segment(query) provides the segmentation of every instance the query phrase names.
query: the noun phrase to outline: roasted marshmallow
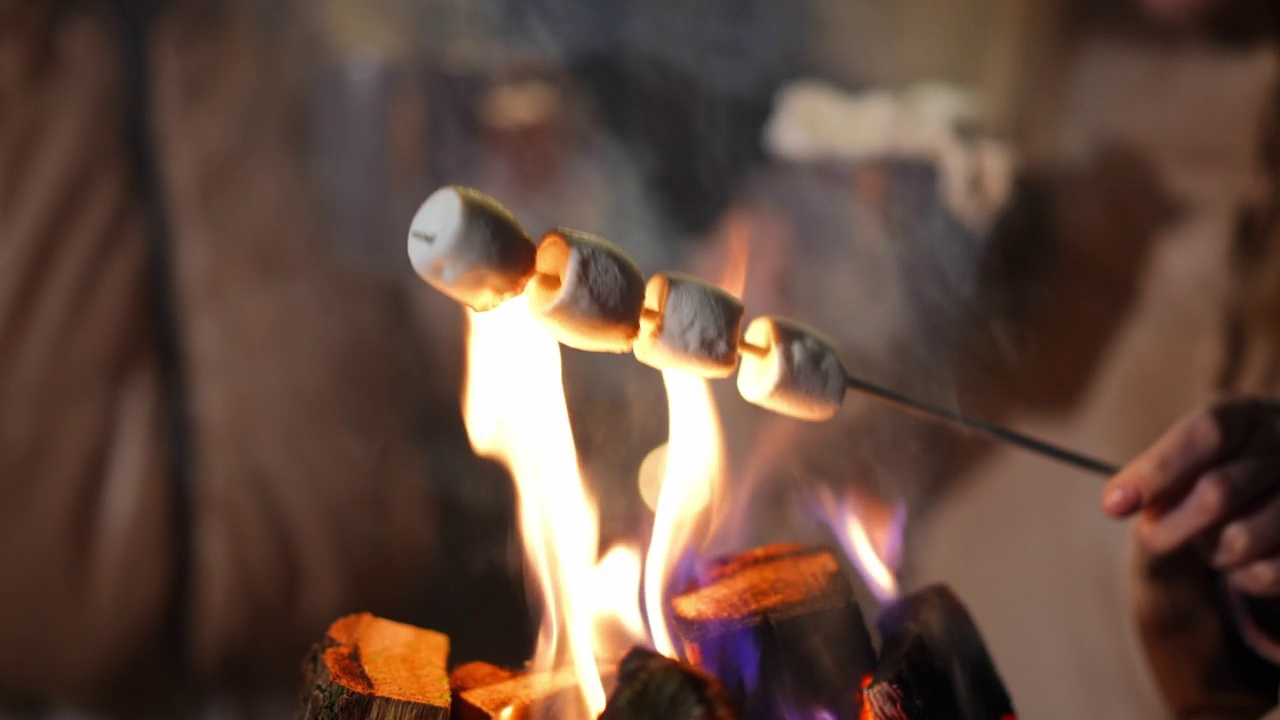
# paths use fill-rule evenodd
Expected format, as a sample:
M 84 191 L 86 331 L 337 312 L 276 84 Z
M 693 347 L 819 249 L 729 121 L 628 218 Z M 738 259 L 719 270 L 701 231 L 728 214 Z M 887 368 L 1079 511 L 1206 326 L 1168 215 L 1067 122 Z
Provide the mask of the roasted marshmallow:
M 641 270 L 623 251 L 602 238 L 580 231 L 561 228 L 545 234 L 537 247 L 535 273 L 526 290 L 530 309 L 556 339 L 566 346 L 589 351 L 622 353 L 630 350 L 638 332 L 645 294 L 645 282 Z
M 445 294 L 477 311 L 489 310 L 522 291 L 533 272 L 536 248 L 513 215 L 494 199 L 475 190 L 457 186 L 445 186 L 426 199 L 413 218 L 408 239 L 408 255 L 415 270 L 422 279 Z
M 737 364 L 738 343 L 743 314 L 743 304 L 727 292 L 692 277 L 676 273 L 659 273 L 649 280 L 645 294 L 645 311 L 641 319 L 641 332 L 634 348 L 636 359 L 661 370 L 670 370 L 708 378 L 729 377 Z
M 749 322 L 743 342 L 748 347 L 743 353 L 737 383 L 740 393 L 746 400 L 775 412 L 810 421 L 826 420 L 833 416 L 842 405 L 847 383 L 845 372 L 833 342 L 797 323 L 773 317 L 760 317 Z

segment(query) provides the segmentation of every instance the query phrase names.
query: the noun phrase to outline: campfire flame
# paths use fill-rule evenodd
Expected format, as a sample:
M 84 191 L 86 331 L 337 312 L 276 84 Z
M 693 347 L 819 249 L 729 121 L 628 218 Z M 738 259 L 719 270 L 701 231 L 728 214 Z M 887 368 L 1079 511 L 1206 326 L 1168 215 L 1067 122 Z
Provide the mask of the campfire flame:
M 559 344 L 535 323 L 522 296 L 486 313 L 469 312 L 467 377 L 463 401 L 467 431 L 477 453 L 504 463 L 515 479 L 519 500 L 519 519 L 527 563 L 540 591 L 545 608 L 532 667 L 540 672 L 572 666 L 588 717 L 596 717 L 605 707 L 605 694 L 593 650 L 595 608 L 605 603 L 596 602 L 594 581 L 598 548 L 598 515 L 596 505 L 583 485 L 565 402 Z
M 668 441 L 665 447 L 664 465 L 644 572 L 644 609 L 654 650 L 669 657 L 678 658 L 677 641 L 667 622 L 667 594 L 679 562 L 687 550 L 704 542 L 712 530 L 715 501 L 723 484 L 725 470 L 723 433 L 710 387 L 706 381 L 674 372 L 663 372 L 668 401 Z M 718 285 L 729 294 L 742 298 L 748 269 L 750 229 L 748 220 L 734 216 L 726 223 L 725 234 L 727 255 Z
M 595 568 L 593 585 L 598 592 L 593 613 L 595 653 L 599 664 L 612 664 L 634 645 L 646 643 L 648 637 L 640 605 L 641 551 L 630 543 L 613 546 L 600 560 Z
M 644 584 L 644 607 L 654 650 L 670 657 L 677 657 L 676 640 L 667 623 L 667 588 L 684 550 L 694 544 L 694 534 L 712 502 L 722 480 L 724 450 L 720 425 L 708 384 L 704 380 L 665 371 L 663 377 L 667 392 L 669 409 L 669 437 L 666 455 L 666 465 L 659 494 L 645 566 Z
M 905 506 L 901 504 L 890 507 L 851 492 L 838 501 L 833 493 L 823 489 L 818 495 L 822 517 L 839 542 L 844 552 L 877 600 L 883 604 L 888 604 L 900 596 L 896 573 L 900 557 L 901 542 L 906 520 Z
M 606 706 L 600 667 L 614 664 L 627 647 L 649 640 L 658 652 L 677 658 L 676 641 L 667 619 L 667 596 L 685 552 L 707 540 L 713 527 L 714 505 L 724 474 L 724 447 L 719 419 L 707 381 L 675 373 L 663 373 L 671 418 L 651 537 L 641 565 L 641 550 L 629 545 L 616 546 L 598 560 L 599 520 L 597 505 L 583 483 L 565 401 L 559 345 L 535 321 L 523 296 L 484 313 L 468 312 L 467 372 L 463 398 L 464 421 L 474 450 L 505 465 L 514 477 L 519 500 L 519 523 L 530 578 L 535 582 L 545 605 L 532 670 L 546 672 L 568 667 L 574 671 L 586 717 L 597 717 Z M 730 228 L 728 274 L 720 286 L 740 297 L 746 274 L 746 237 L 740 229 Z

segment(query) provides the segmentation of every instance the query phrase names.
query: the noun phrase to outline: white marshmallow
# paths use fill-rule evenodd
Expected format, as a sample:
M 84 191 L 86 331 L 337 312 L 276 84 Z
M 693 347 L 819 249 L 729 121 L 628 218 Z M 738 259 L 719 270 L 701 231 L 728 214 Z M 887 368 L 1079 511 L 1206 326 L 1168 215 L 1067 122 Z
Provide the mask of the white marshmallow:
M 744 309 L 741 301 L 724 291 L 692 277 L 676 273 L 659 273 L 649 280 L 645 294 L 645 312 L 641 318 L 641 332 L 634 349 L 636 358 L 646 364 L 662 370 L 672 370 L 709 378 L 729 377 L 737 364 L 738 343 Z
M 847 377 L 833 342 L 800 324 L 778 318 L 760 317 L 749 322 L 743 343 L 763 350 L 762 355 L 744 351 L 737 381 L 739 392 L 746 400 L 776 412 L 805 420 L 818 421 L 829 419 L 841 408 L 846 389 Z
M 645 291 L 644 277 L 638 266 L 620 249 L 602 238 L 580 231 L 561 228 L 545 234 L 538 245 L 535 263 L 536 271 L 526 290 L 531 310 L 557 340 L 567 346 L 587 351 L 620 353 L 629 351 L 638 332 Z
M 408 255 L 415 270 L 422 279 L 445 294 L 477 311 L 489 310 L 522 291 L 534 269 L 535 246 L 510 212 L 494 199 L 473 189 L 456 186 L 446 186 L 434 192 L 421 206 L 413 218 L 408 239 Z

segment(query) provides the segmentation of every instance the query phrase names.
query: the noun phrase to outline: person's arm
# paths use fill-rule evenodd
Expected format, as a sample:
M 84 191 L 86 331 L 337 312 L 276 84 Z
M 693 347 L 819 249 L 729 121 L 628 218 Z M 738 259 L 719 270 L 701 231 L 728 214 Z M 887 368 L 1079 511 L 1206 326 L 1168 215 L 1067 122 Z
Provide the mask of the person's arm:
M 1220 402 L 1180 422 L 1112 479 L 1103 492 L 1103 508 L 1114 517 L 1133 517 L 1136 549 L 1134 608 L 1139 631 L 1157 681 L 1176 718 L 1258 718 L 1276 705 L 1280 681 L 1280 644 L 1268 642 L 1271 615 L 1280 609 L 1280 405 L 1255 397 Z

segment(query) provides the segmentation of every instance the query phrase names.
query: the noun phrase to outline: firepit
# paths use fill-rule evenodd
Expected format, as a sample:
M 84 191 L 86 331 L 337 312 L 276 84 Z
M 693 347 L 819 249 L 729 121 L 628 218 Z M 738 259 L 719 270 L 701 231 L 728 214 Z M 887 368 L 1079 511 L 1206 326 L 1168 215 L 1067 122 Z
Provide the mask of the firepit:
M 599 677 L 612 688 L 600 716 L 603 720 L 662 719 L 715 720 L 1010 720 L 1015 717 L 1011 702 L 974 623 L 954 593 L 942 586 L 930 586 L 890 604 L 879 616 L 880 652 L 875 652 L 863 615 L 833 553 L 824 549 L 789 545 L 759 548 L 715 562 L 704 583 L 671 601 L 686 660 L 670 658 L 644 648 L 633 648 L 616 668 L 606 667 Z M 581 702 L 581 689 L 572 670 L 509 670 L 482 663 L 465 663 L 446 676 L 447 640 L 443 635 L 363 614 L 339 619 L 309 657 L 302 701 L 307 720 L 416 720 L 454 717 L 465 720 L 590 717 Z
M 971 618 L 953 592 L 934 586 L 899 598 L 892 566 L 902 517 L 874 529 L 847 499 L 824 497 L 821 510 L 841 549 L 792 544 L 766 546 L 723 557 L 704 557 L 722 489 L 723 441 L 706 377 L 725 377 L 736 367 L 741 327 L 741 278 L 727 278 L 717 285 L 663 273 L 645 286 L 638 270 L 605 241 L 564 231 L 535 255 L 513 218 L 479 193 L 455 190 L 425 203 L 429 223 L 416 218 L 410 241 L 414 264 L 434 285 L 482 310 L 469 310 L 468 365 L 462 406 L 474 450 L 507 466 L 518 489 L 521 532 L 529 577 L 542 601 L 543 615 L 535 656 L 518 671 L 472 662 L 449 671 L 447 637 L 365 614 L 337 620 L 308 658 L 301 715 L 308 720 L 595 718 L 910 720 L 932 719 L 1003 720 L 1014 716 L 1010 700 Z M 618 545 L 601 554 L 597 507 L 580 473 L 565 401 L 558 340 L 613 351 L 629 350 L 633 339 L 645 362 L 663 367 L 669 411 L 665 466 L 647 546 Z M 813 421 L 830 416 L 845 391 L 845 375 L 828 341 L 789 321 L 756 319 L 748 329 L 739 387 L 757 404 Z M 883 606 L 866 614 L 844 569 L 851 562 Z M 879 632 L 878 653 L 867 625 L 870 618 Z

